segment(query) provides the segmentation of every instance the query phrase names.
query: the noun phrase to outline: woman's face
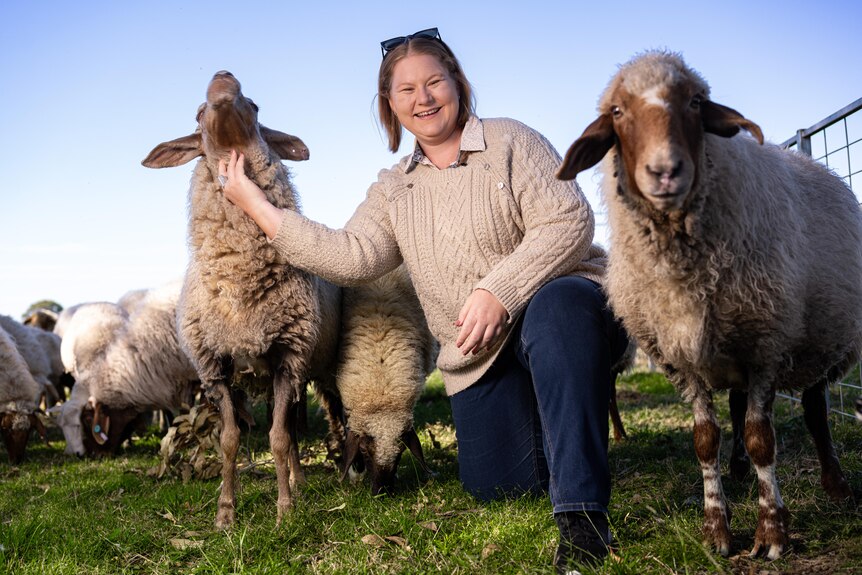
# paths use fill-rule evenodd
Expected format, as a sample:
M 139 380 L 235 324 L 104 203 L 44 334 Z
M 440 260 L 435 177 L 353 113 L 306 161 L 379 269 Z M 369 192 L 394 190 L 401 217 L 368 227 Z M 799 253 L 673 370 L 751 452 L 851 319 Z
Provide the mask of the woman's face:
M 410 54 L 398 62 L 394 67 L 389 98 L 389 104 L 403 126 L 416 137 L 420 144 L 439 145 L 453 137 L 461 137 L 456 128 L 459 109 L 459 98 L 455 82 L 436 57 L 425 54 Z

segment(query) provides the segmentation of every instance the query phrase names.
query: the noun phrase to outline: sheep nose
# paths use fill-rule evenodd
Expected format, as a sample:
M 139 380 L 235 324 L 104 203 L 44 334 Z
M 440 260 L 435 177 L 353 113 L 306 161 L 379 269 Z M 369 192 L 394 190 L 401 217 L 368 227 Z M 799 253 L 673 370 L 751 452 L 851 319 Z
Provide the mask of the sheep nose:
M 648 173 L 657 179 L 663 181 L 669 181 L 677 178 L 681 173 L 683 168 L 683 164 L 682 160 L 678 160 L 675 164 L 671 165 L 669 161 L 662 166 L 662 163 L 652 164 L 647 164 L 646 169 Z

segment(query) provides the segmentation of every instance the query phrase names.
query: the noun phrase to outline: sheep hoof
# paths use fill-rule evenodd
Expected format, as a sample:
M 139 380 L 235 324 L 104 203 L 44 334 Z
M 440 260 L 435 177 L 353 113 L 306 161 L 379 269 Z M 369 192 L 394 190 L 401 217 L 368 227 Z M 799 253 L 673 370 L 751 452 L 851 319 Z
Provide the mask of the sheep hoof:
M 233 526 L 234 522 L 234 515 L 233 510 L 220 510 L 217 515 L 215 522 L 215 526 L 217 530 L 223 531 L 227 530 Z
M 754 559 L 766 552 L 766 558 L 771 561 L 778 559 L 784 551 L 784 545 L 780 543 L 774 543 L 767 546 L 767 544 L 762 542 L 756 541 L 754 546 L 749 554 L 749 558 Z
M 833 501 L 840 502 L 847 500 L 854 501 L 854 495 L 846 479 L 840 474 L 836 474 L 832 475 L 824 473 L 821 477 L 821 484 L 824 490 Z
M 285 502 L 279 501 L 277 504 L 277 514 L 276 525 L 277 527 L 281 525 L 283 520 L 289 513 L 293 507 L 292 500 Z

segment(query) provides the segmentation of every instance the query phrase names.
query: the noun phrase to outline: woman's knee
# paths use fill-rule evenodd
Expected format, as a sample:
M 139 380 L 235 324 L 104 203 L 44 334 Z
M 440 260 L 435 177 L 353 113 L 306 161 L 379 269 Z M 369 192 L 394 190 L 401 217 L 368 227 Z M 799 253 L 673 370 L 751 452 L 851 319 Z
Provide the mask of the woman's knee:
M 542 330 L 554 330 L 557 325 L 563 330 L 571 329 L 582 330 L 591 318 L 598 328 L 604 323 L 604 316 L 607 306 L 607 301 L 599 285 L 592 281 L 578 276 L 568 276 L 553 280 L 541 288 L 534 296 L 524 312 L 524 329 L 528 331 L 537 329 Z

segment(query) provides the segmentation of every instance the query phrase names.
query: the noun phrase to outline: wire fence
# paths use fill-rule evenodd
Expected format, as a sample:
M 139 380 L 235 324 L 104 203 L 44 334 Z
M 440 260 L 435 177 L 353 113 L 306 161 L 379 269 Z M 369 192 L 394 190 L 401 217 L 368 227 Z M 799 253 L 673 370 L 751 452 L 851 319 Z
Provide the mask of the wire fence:
M 807 129 L 798 130 L 796 135 L 781 144 L 785 149 L 794 149 L 809 156 L 825 165 L 846 182 L 859 200 L 862 193 L 862 97 L 854 102 Z M 829 406 L 831 412 L 841 416 L 854 417 L 854 401 L 862 395 L 862 369 L 857 365 L 856 374 L 833 386 L 829 393 Z M 782 393 L 778 395 L 798 403 L 799 398 Z

